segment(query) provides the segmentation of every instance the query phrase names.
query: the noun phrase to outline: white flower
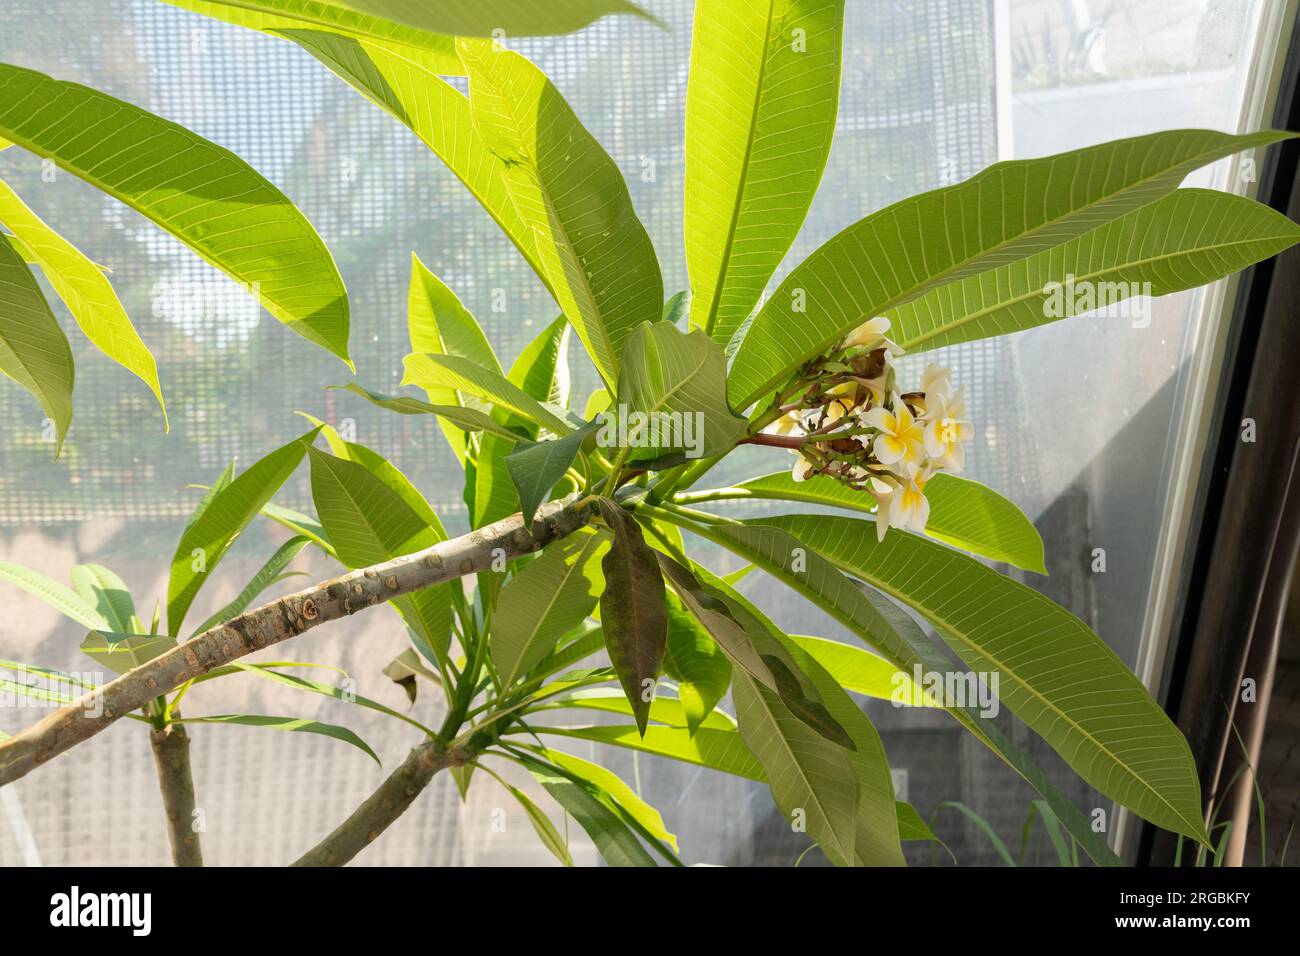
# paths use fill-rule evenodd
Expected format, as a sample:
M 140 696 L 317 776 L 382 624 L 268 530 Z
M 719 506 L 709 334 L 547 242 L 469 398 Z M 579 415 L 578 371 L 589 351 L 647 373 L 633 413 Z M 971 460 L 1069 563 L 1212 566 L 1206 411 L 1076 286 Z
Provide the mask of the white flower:
M 905 351 L 886 337 L 891 324 L 887 317 L 881 316 L 870 319 L 852 331 L 841 344 L 844 349 L 860 349 L 864 351 L 871 351 L 882 346 L 886 347 L 888 354 L 903 355 Z
M 808 476 L 808 472 L 814 468 L 813 464 L 806 459 L 801 453 L 797 453 L 797 459 L 792 469 L 791 474 L 792 480 L 797 483 L 805 481 Z
M 877 478 L 871 481 L 872 494 L 877 498 L 876 526 L 878 542 L 883 540 L 889 528 L 907 528 L 919 533 L 924 531 L 929 516 L 930 504 L 923 491 L 924 481 L 920 477 L 904 482 L 893 481 Z
M 864 435 L 860 440 L 865 445 L 872 440 L 871 448 L 877 460 L 904 478 L 911 478 L 916 474 L 923 461 L 925 449 L 924 424 L 915 418 L 906 404 L 896 393 L 892 400 L 893 410 L 877 405 L 861 417 L 865 425 L 878 431 L 874 439 Z
M 923 373 L 920 390 L 929 398 L 933 394 L 950 394 L 952 390 L 951 379 L 952 373 L 951 369 L 934 363 L 929 363 Z
M 962 443 L 970 441 L 973 437 L 973 425 L 966 417 L 964 389 L 959 389 L 954 395 L 943 392 L 936 393 L 933 400 L 927 401 L 926 416 L 928 420 L 924 429 L 924 444 L 933 466 L 953 472 L 959 472 L 964 468 L 965 450 Z
M 800 410 L 794 409 L 772 423 L 773 433 L 779 435 L 801 435 L 805 433 L 804 424 Z

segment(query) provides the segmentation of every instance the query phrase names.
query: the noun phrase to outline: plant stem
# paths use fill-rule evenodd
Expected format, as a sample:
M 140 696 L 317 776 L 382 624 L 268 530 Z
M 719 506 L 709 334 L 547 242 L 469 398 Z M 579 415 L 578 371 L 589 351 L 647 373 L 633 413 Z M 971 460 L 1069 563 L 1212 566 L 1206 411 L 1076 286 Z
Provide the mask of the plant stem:
M 793 435 L 787 436 L 764 433 L 759 432 L 741 440 L 738 444 L 749 444 L 770 446 L 796 450 L 801 449 L 808 438 L 802 435 Z
M 363 849 L 375 840 L 405 811 L 439 771 L 463 764 L 468 758 L 467 752 L 457 748 L 445 749 L 436 739 L 429 739 L 412 749 L 404 761 L 356 810 L 322 841 L 294 862 L 292 866 L 341 866 L 349 862 Z
M 354 571 L 250 610 L 185 642 L 62 707 L 0 744 L 0 786 L 10 783 L 63 752 L 97 734 L 123 716 L 201 674 L 323 624 L 379 605 L 395 597 L 490 568 L 498 548 L 508 559 L 539 550 L 548 543 L 570 535 L 588 522 L 588 509 L 569 498 L 542 506 L 529 529 L 519 514 L 413 554 Z
M 195 793 L 189 755 L 189 739 L 183 724 L 173 723 L 159 729 L 152 730 L 150 736 L 159 785 L 163 801 L 173 862 L 177 867 L 197 867 L 203 865 L 199 835 L 193 828 L 195 805 Z

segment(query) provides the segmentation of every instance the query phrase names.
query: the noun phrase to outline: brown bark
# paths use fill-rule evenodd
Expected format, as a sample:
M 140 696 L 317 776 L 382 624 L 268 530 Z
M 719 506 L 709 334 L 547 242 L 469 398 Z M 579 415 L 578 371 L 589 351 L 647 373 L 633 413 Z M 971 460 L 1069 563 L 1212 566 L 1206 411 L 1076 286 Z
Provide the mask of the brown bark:
M 173 723 L 160 730 L 156 729 L 151 732 L 151 743 L 168 826 L 168 833 L 174 865 L 179 866 L 203 866 L 199 834 L 193 828 L 195 804 L 195 794 L 189 754 L 189 739 L 183 724 Z
M 352 860 L 358 853 L 381 835 L 410 805 L 439 771 L 465 763 L 465 753 L 458 749 L 444 750 L 436 740 L 429 740 L 413 749 L 400 767 L 389 776 L 369 798 L 327 837 L 291 865 L 296 866 L 341 866 Z
M 73 701 L 0 744 L 0 787 L 20 778 L 48 760 L 99 733 L 121 717 L 207 671 L 296 636 L 312 628 L 387 601 L 391 598 L 491 568 L 496 550 L 502 550 L 507 560 L 535 550 L 584 526 L 590 510 L 571 499 L 543 505 L 528 530 L 519 514 L 424 550 L 335 578 L 246 612 L 187 641 Z

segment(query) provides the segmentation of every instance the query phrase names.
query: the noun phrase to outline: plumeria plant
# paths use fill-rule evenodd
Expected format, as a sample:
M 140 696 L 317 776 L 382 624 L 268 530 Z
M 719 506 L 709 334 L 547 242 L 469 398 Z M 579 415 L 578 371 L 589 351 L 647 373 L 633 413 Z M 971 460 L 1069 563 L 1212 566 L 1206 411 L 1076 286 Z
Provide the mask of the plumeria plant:
M 507 368 L 455 291 L 417 260 L 412 264 L 403 395 L 346 383 L 354 398 L 430 422 L 463 468 L 471 532 L 450 536 L 426 496 L 380 451 L 345 439 L 327 422 L 213 486 L 172 557 L 164 618 L 149 637 L 105 637 L 137 656 L 126 669 L 0 745 L 0 786 L 14 781 L 132 712 L 165 728 L 186 688 L 246 656 L 326 623 L 383 604 L 400 613 L 414 646 L 386 670 L 409 691 L 423 738 L 378 790 L 299 862 L 343 864 L 386 829 L 441 769 L 461 786 L 503 786 L 522 802 L 546 847 L 571 863 L 562 827 L 506 777 L 523 767 L 585 831 L 609 864 L 678 863 L 677 843 L 658 813 L 608 769 L 565 752 L 566 739 L 623 747 L 768 783 L 775 802 L 836 865 L 901 865 L 904 841 L 934 839 L 914 809 L 896 800 L 883 743 L 857 697 L 896 699 L 946 712 L 1025 779 L 1075 846 L 1099 865 L 1121 862 L 1092 823 L 985 714 L 913 684 L 913 675 L 970 670 L 996 679 L 1001 701 L 1095 789 L 1155 824 L 1207 845 L 1204 811 L 1190 747 L 1143 685 L 1080 619 L 986 562 L 1043 574 L 1043 543 L 1029 520 L 996 491 L 961 477 L 973 432 L 962 390 L 939 365 L 905 382 L 896 357 L 1032 328 L 1069 314 L 1043 304 L 1052 282 L 1147 283 L 1157 296 L 1202 285 L 1277 253 L 1300 238 L 1287 218 L 1245 197 L 1178 186 L 1193 169 L 1288 136 L 1179 129 L 991 167 L 965 182 L 915 196 L 867 216 L 824 243 L 764 295 L 806 219 L 836 126 L 844 0 L 701 0 L 696 5 L 686 109 L 684 234 L 690 291 L 667 298 L 657 256 L 617 166 L 540 70 L 509 47 L 509 37 L 574 29 L 603 14 L 641 11 L 614 0 L 416 5 L 248 0 L 168 0 L 181 7 L 294 42 L 417 135 L 483 205 L 553 296 L 561 315 Z M 256 288 L 274 316 L 347 360 L 347 299 L 326 249 L 289 202 L 237 158 L 126 103 L 28 71 L 0 66 L 0 135 L 103 187 Z M 251 607 L 286 565 L 275 555 L 243 600 L 184 636 L 185 615 L 240 533 L 261 514 L 344 566 L 342 576 Z M 740 591 L 749 573 L 799 593 L 853 635 L 858 644 L 785 633 Z M 704 482 L 722 458 L 753 445 L 774 449 L 762 474 L 718 488 Z M 306 458 L 316 515 L 291 513 L 272 498 Z M 565 363 L 572 329 L 601 382 L 591 395 L 572 395 Z M 792 512 L 738 519 L 726 507 L 739 498 L 799 503 Z M 725 578 L 701 563 L 701 543 L 736 555 L 745 570 Z M 4 575 L 59 606 L 60 586 L 10 566 Z M 40 367 L 4 368 L 46 402 Z M 70 136 L 56 118 L 67 114 L 96 136 Z M 3 293 L 39 306 L 29 281 Z M 235 186 L 260 189 L 264 204 L 242 202 Z M 204 168 L 204 190 L 173 187 Z M 139 132 L 154 125 L 170 152 Z M 225 180 L 194 161 L 225 164 Z

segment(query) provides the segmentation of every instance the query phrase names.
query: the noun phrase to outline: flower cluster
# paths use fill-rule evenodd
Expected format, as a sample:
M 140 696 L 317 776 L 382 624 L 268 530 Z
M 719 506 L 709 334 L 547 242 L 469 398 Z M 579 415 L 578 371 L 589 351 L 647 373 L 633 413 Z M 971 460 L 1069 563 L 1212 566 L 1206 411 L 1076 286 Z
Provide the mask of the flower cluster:
M 808 364 L 779 400 L 780 417 L 772 424 L 771 433 L 791 439 L 789 448 L 799 456 L 791 473 L 796 483 L 821 474 L 873 495 L 877 502 L 877 535 L 882 539 L 890 526 L 922 531 L 929 517 L 929 503 L 924 494 L 925 483 L 939 470 L 961 472 L 965 461 L 964 445 L 974 433 L 967 417 L 963 389 L 953 390 L 950 370 L 932 363 L 925 371 L 918 390 L 899 393 L 893 360 L 904 351 L 887 338 L 889 319 L 878 316 L 853 331 L 835 351 Z

